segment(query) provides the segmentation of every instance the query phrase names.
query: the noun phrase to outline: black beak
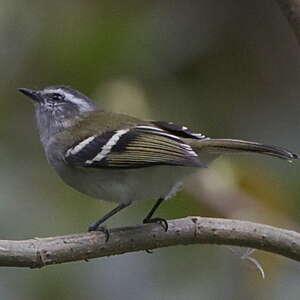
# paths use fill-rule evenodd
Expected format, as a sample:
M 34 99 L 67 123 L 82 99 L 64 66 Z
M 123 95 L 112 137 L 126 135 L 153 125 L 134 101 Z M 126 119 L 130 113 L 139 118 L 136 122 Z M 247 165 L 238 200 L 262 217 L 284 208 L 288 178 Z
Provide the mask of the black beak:
M 41 102 L 41 98 L 39 92 L 37 91 L 25 88 L 19 88 L 18 90 L 33 100 L 37 102 Z

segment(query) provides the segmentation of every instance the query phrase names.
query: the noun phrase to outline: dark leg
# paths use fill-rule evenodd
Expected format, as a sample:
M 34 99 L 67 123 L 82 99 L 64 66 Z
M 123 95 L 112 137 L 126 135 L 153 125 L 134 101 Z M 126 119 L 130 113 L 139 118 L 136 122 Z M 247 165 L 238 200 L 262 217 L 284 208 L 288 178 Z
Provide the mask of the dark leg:
M 159 198 L 152 208 L 143 221 L 144 225 L 146 223 L 160 223 L 161 225 L 165 230 L 166 232 L 168 229 L 168 224 L 166 220 L 162 218 L 156 217 L 157 218 L 152 218 L 152 217 L 154 213 L 160 205 L 163 202 L 164 198 Z
M 123 203 L 120 204 L 98 220 L 98 221 L 93 224 L 89 226 L 88 231 L 99 231 L 97 230 L 103 231 L 106 235 L 106 241 L 108 241 L 109 237 L 109 233 L 107 229 L 105 227 L 101 226 L 98 226 L 114 215 L 123 209 L 130 205 L 130 203 L 125 204 Z

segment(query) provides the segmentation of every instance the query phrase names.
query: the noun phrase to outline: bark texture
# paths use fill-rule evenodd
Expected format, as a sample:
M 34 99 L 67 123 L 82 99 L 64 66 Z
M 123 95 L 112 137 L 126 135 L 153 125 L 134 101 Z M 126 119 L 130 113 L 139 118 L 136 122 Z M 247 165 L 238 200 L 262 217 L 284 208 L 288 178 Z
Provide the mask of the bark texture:
M 167 232 L 158 224 L 150 224 L 128 227 L 111 229 L 109 241 L 105 243 L 105 235 L 101 232 L 92 232 L 69 235 L 44 238 L 37 238 L 16 241 L 10 240 L 0 240 L 0 266 L 24 267 L 39 268 L 48 265 L 89 259 L 106 256 L 115 255 L 131 252 L 177 245 L 202 244 L 215 244 L 248 247 L 267 251 L 300 261 L 300 234 L 296 232 L 256 223 L 236 220 L 198 217 L 189 217 L 185 218 L 168 221 L 169 227 Z

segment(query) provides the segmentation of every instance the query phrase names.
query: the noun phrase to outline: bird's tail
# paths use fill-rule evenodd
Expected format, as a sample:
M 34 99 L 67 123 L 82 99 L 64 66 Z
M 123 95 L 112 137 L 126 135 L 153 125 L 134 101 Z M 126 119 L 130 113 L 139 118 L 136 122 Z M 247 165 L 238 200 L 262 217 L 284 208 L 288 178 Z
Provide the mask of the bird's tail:
M 263 154 L 289 160 L 297 159 L 298 155 L 290 151 L 280 147 L 253 142 L 241 140 L 231 139 L 211 139 L 207 138 L 202 140 L 190 140 L 190 143 L 189 143 L 196 152 L 206 152 L 214 154 L 221 154 L 227 152 L 246 152 Z

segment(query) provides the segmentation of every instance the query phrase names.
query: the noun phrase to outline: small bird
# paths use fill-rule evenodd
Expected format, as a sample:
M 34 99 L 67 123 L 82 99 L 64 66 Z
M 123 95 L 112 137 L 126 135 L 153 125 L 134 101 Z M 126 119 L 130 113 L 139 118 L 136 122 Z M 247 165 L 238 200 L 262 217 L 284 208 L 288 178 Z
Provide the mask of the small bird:
M 105 111 L 86 96 L 68 86 L 52 86 L 39 90 L 34 90 L 23 88 L 18 90 L 33 100 L 41 142 L 48 160 L 65 183 L 77 190 L 92 197 L 119 203 L 116 207 L 87 228 L 89 231 L 102 230 L 106 233 L 108 239 L 108 230 L 102 224 L 108 219 L 135 201 L 148 200 L 156 200 L 155 204 L 144 219 L 142 223 L 150 223 L 159 222 L 166 231 L 169 225 L 165 219 L 153 216 L 155 211 L 163 201 L 173 196 L 179 188 L 183 178 L 206 166 L 210 162 L 224 152 L 250 152 L 268 155 L 288 160 L 298 159 L 298 155 L 279 147 L 253 142 L 234 139 L 214 139 L 193 131 L 185 126 L 179 126 L 172 122 L 143 120 L 124 114 Z

